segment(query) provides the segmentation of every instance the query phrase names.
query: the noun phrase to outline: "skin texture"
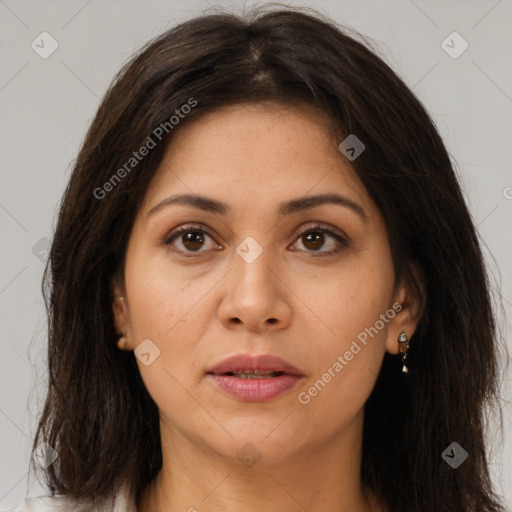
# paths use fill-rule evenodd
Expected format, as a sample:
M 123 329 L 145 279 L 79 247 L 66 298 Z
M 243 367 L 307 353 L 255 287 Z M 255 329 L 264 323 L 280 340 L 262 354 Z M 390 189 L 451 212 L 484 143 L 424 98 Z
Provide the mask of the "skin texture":
M 121 349 L 134 350 L 144 339 L 150 339 L 161 353 L 148 367 L 136 360 L 144 382 L 160 411 L 163 467 L 138 504 L 141 511 L 210 510 L 280 511 L 285 510 L 333 510 L 358 512 L 381 509 L 370 492 L 363 487 L 359 476 L 364 405 L 374 385 L 385 351 L 398 354 L 397 336 L 404 330 L 411 338 L 421 314 L 419 302 L 404 285 L 394 288 L 394 272 L 384 220 L 339 149 L 326 118 L 310 108 L 288 108 L 271 103 L 225 107 L 179 128 L 137 214 L 128 246 L 123 281 L 115 283 L 114 315 L 117 331 L 127 336 Z M 305 376 L 292 391 L 265 402 L 243 402 L 222 392 L 206 377 L 206 371 L 227 357 L 240 353 L 277 355 L 302 370 Z M 377 321 L 396 302 L 403 307 L 308 404 L 299 403 L 298 394 L 309 389 L 351 345 L 358 335 Z M 309 195 L 334 192 L 347 196 L 366 211 L 367 223 L 348 207 L 326 204 L 280 218 L 276 213 L 280 202 Z M 197 193 L 222 201 L 233 209 L 229 216 L 206 212 L 183 205 L 170 205 L 147 217 L 150 210 L 164 198 L 177 193 Z M 176 227 L 199 222 L 210 230 L 198 252 L 179 235 L 166 246 L 165 239 Z M 298 229 L 315 226 L 317 221 L 350 240 L 346 247 L 327 234 L 317 250 Z M 249 265 L 235 250 L 247 236 L 252 236 L 262 248 L 262 254 Z M 262 457 L 252 466 L 245 465 L 236 455 L 249 442 Z M 314 257 L 336 247 L 340 251 L 330 256 Z

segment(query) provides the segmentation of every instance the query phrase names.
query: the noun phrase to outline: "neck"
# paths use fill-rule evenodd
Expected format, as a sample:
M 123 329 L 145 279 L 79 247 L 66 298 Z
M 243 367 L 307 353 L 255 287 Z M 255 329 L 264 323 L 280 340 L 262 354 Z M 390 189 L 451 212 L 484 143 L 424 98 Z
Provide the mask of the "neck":
M 161 427 L 163 465 L 157 476 L 143 492 L 136 509 L 140 512 L 175 512 L 179 511 L 198 512 L 202 510 L 213 512 L 223 512 L 242 509 L 246 512 L 266 511 L 275 512 L 286 510 L 305 510 L 312 512 L 331 510 L 339 512 L 383 512 L 374 495 L 362 485 L 360 478 L 362 414 L 336 439 L 332 439 L 320 446 L 310 446 L 283 458 L 274 457 L 269 461 L 263 456 L 254 466 L 246 466 L 236 458 L 228 458 L 203 447 L 199 447 L 163 423 Z M 280 450 L 276 446 L 274 452 Z

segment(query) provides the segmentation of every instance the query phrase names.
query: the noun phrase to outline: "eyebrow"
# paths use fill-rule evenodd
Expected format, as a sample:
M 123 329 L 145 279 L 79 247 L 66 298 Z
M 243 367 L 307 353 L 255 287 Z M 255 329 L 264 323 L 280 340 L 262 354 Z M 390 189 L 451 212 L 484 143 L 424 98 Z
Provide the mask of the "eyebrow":
M 368 223 L 369 219 L 367 214 L 363 207 L 346 196 L 334 193 L 323 194 L 301 197 L 284 202 L 280 204 L 277 211 L 280 218 L 289 215 L 322 205 L 327 204 L 332 204 L 342 206 L 351 210 L 359 216 L 364 223 Z M 181 194 L 168 197 L 157 204 L 149 211 L 147 217 L 154 215 L 165 207 L 176 204 L 184 205 L 208 212 L 221 215 L 228 215 L 231 211 L 230 206 L 223 202 L 205 196 L 194 194 Z

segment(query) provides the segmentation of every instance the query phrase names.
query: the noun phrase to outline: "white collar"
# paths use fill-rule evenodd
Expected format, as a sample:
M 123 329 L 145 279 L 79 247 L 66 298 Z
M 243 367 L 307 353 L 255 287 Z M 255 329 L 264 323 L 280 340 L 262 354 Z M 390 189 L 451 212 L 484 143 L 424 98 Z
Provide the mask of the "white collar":
M 120 490 L 115 499 L 114 506 L 114 512 L 137 512 L 135 496 L 130 493 L 130 487 L 128 482 L 125 482 L 120 489 Z

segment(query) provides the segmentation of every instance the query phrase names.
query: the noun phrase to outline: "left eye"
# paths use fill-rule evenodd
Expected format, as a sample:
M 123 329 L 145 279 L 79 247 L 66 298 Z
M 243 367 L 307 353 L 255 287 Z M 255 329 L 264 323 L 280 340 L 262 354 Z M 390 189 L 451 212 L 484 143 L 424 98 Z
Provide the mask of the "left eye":
M 306 229 L 299 233 L 298 238 L 306 248 L 306 252 L 320 253 L 318 254 L 312 254 L 312 256 L 324 256 L 334 254 L 342 250 L 343 248 L 348 247 L 348 242 L 346 238 L 324 227 L 317 225 Z M 325 245 L 326 237 L 331 240 L 330 247 L 328 250 L 320 251 L 318 249 Z
M 347 240 L 342 236 L 324 227 L 318 225 L 305 229 L 298 234 L 298 240 L 301 240 L 306 252 L 319 254 L 312 254 L 312 256 L 321 256 L 330 255 L 338 252 L 349 245 Z M 173 245 L 180 251 L 186 253 L 194 253 L 205 252 L 209 249 L 202 250 L 207 239 L 213 241 L 211 249 L 219 246 L 215 244 L 213 237 L 205 228 L 201 226 L 186 225 L 178 228 L 165 239 L 164 243 L 167 245 Z M 320 250 L 330 238 L 330 247 L 326 250 L 320 251 Z M 181 247 L 176 247 L 175 242 L 180 242 Z

